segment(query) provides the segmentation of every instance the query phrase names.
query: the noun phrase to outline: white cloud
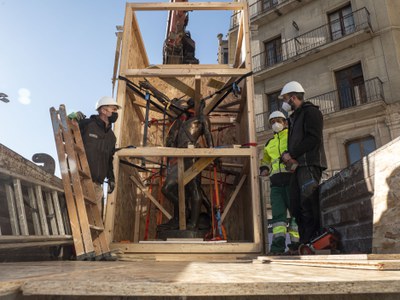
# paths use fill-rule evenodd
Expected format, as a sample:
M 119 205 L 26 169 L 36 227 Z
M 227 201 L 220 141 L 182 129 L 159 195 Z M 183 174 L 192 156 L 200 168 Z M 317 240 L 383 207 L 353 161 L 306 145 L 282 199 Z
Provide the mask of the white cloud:
M 30 99 L 31 94 L 30 90 L 29 90 L 25 88 L 20 88 L 18 91 L 18 100 L 21 104 L 28 105 L 31 103 L 31 97 Z

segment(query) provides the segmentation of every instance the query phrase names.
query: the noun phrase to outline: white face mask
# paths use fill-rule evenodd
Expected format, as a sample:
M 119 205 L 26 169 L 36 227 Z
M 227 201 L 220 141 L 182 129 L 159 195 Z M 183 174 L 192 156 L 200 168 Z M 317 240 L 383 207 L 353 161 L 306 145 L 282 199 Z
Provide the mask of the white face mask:
M 284 125 L 280 123 L 276 122 L 277 123 L 272 124 L 272 130 L 277 133 L 283 130 L 284 129 Z
M 283 102 L 282 107 L 282 109 L 286 111 L 287 112 L 293 111 L 292 110 L 292 109 L 291 105 L 286 102 Z

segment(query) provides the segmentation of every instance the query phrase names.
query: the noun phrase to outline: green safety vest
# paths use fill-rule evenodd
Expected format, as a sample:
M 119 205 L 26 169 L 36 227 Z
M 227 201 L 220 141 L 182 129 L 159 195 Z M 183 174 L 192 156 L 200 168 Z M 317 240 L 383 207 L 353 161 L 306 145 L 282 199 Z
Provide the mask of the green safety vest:
M 286 128 L 278 133 L 274 133 L 273 138 L 268 141 L 265 146 L 263 152 L 263 158 L 261 161 L 261 169 L 267 167 L 269 170 L 270 176 L 277 173 L 289 172 L 285 169 L 285 165 L 282 163 L 280 163 L 280 158 L 283 152 L 287 151 L 288 147 L 288 129 Z

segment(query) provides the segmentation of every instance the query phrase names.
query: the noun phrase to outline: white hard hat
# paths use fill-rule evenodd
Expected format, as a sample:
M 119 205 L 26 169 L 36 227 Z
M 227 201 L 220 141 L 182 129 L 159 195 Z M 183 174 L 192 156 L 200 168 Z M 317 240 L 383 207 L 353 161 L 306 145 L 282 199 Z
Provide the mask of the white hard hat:
M 294 92 L 299 93 L 305 93 L 304 89 L 300 83 L 296 81 L 292 81 L 284 85 L 284 86 L 279 97 L 279 99 L 282 99 L 283 97 L 283 95 Z
M 96 104 L 96 110 L 98 110 L 101 106 L 110 105 L 117 106 L 119 110 L 121 107 L 121 106 L 117 104 L 117 103 L 113 98 L 108 96 L 104 96 L 103 98 L 102 96 Z
M 286 119 L 285 115 L 280 111 L 275 111 L 271 113 L 269 117 L 269 120 L 267 121 L 270 121 L 275 118 L 281 118 Z

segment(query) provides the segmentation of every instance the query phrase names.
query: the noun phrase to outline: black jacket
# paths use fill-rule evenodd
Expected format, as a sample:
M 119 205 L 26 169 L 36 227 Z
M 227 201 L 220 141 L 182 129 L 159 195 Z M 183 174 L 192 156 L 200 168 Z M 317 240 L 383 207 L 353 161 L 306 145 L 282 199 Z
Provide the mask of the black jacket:
M 106 176 L 110 181 L 114 181 L 113 163 L 113 157 L 115 150 L 116 138 L 110 126 L 106 127 L 105 123 L 100 119 L 98 115 L 93 115 L 88 119 L 80 120 L 79 124 L 91 174 L 93 181 L 102 184 Z
M 297 160 L 300 166 L 315 166 L 323 168 L 321 169 L 326 169 L 327 165 L 323 141 L 323 117 L 318 107 L 310 102 L 306 101 L 297 109 L 292 114 L 289 119 L 289 126 L 288 149 L 289 152 L 292 157 Z

